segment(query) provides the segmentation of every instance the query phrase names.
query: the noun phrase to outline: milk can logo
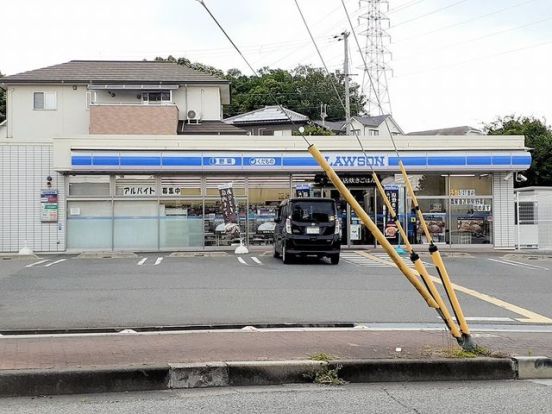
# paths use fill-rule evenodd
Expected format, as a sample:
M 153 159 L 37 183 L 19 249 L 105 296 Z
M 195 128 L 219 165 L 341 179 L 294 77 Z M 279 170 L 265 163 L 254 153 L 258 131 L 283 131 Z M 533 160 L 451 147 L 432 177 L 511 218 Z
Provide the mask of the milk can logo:
M 235 163 L 237 163 L 235 158 L 227 157 L 213 157 L 209 158 L 209 165 L 220 166 L 232 166 L 237 164 Z
M 261 157 L 257 158 L 251 158 L 250 161 L 250 165 L 255 166 L 272 166 L 276 165 L 276 160 L 275 158 L 267 157 Z
M 332 167 L 348 167 L 385 166 L 386 156 L 350 156 L 336 155 L 334 156 L 327 156 L 326 159 Z

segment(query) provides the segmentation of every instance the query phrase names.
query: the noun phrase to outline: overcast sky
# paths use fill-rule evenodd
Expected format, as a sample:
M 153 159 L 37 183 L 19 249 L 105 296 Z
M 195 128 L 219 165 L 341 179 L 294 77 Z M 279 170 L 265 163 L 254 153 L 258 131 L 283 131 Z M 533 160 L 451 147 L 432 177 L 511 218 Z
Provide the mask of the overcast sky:
M 506 114 L 532 115 L 552 120 L 552 0 L 390 0 L 390 26 L 393 76 L 388 80 L 394 116 L 405 131 L 464 125 L 478 126 Z M 76 59 L 140 59 L 166 55 L 182 56 L 227 70 L 236 67 L 249 74 L 246 67 L 196 0 L 3 0 L 0 10 L 3 43 L 0 47 L 0 71 L 6 75 Z M 298 64 L 321 65 L 298 14 L 293 0 L 205 0 L 208 5 L 256 68 L 264 66 L 292 68 Z M 343 57 L 342 46 L 331 37 L 349 27 L 339 0 L 299 0 L 300 4 L 318 42 L 328 66 L 333 70 L 342 66 Z M 347 0 L 347 6 L 358 25 L 359 1 Z M 352 65 L 359 66 L 363 63 L 351 41 Z

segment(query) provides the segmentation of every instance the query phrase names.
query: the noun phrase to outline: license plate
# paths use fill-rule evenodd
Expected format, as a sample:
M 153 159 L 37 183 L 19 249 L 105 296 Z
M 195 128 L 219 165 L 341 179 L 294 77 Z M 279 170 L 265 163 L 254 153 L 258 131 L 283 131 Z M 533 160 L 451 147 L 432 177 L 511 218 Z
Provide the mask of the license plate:
M 320 230 L 319 231 L 319 227 L 307 227 L 306 230 L 306 234 L 319 234 Z

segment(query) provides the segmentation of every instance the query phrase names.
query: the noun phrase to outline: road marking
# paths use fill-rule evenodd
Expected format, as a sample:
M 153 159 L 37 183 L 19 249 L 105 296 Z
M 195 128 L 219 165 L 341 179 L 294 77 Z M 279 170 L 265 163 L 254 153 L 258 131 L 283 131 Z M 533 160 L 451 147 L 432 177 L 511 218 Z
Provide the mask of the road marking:
M 163 257 L 158 257 L 155 262 L 154 265 L 159 265 L 163 259 Z
M 552 379 L 533 379 L 529 380 L 526 380 L 526 381 L 538 384 L 552 387 Z
M 358 254 L 374 261 L 388 266 L 391 267 L 395 266 L 393 262 L 389 262 L 391 261 L 376 256 L 363 251 L 356 251 L 354 252 Z
M 461 292 L 509 311 L 525 317 L 526 318 L 515 318 L 517 321 L 525 323 L 531 323 L 552 324 L 552 319 L 510 303 L 504 301 L 495 297 L 452 283 L 452 287 L 457 291 Z M 442 284 L 441 279 L 434 276 L 429 277 L 436 283 Z
M 248 265 L 244 259 L 243 258 L 238 256 L 237 259 L 241 264 Z
M 508 259 L 503 258 L 504 261 L 508 262 L 522 265 L 528 267 L 537 269 L 550 270 L 550 269 L 545 267 L 531 264 L 520 262 Z
M 60 263 L 67 260 L 68 259 L 60 259 L 58 260 L 47 264 L 43 267 L 49 267 L 58 263 Z
M 29 268 L 30 267 L 44 263 L 48 261 L 48 259 L 44 259 L 46 260 L 41 260 L 37 262 L 30 264 L 26 265 L 25 267 Z
M 477 321 L 486 322 L 514 322 L 516 321 L 512 318 L 506 317 L 485 317 L 483 316 L 479 317 L 475 316 L 477 317 L 465 317 L 466 322 L 467 321 L 473 321 L 473 322 Z M 453 320 L 456 320 L 456 317 L 452 317 Z M 440 319 L 442 318 L 437 317 Z
M 256 257 L 251 257 L 252 260 L 256 263 L 260 265 L 264 264 Z
M 491 261 L 507 265 L 516 267 L 527 268 L 526 266 L 522 266 L 514 263 L 504 261 L 496 259 L 488 258 L 489 261 Z
M 522 316 L 525 318 L 515 318 L 515 320 L 524 323 L 531 323 L 552 324 L 552 319 L 529 310 L 507 302 L 492 296 L 452 283 L 452 287 L 457 291 L 461 292 L 474 297 L 478 299 L 492 304 Z M 430 278 L 436 283 L 443 284 L 440 278 L 430 275 Z M 508 265 L 519 266 L 517 265 L 505 262 Z M 388 261 L 391 265 L 395 266 L 395 263 Z M 360 253 L 368 254 L 364 252 L 358 252 Z M 488 258 L 491 260 L 496 261 L 496 260 Z
M 136 264 L 140 266 L 142 265 L 146 262 L 147 258 L 143 258 Z

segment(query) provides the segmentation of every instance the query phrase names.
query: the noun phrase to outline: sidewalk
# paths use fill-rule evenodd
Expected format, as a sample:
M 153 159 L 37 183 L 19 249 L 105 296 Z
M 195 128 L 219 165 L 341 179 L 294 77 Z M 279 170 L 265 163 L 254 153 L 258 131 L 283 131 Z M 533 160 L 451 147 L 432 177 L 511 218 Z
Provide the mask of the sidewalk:
M 0 370 L 58 369 L 151 366 L 162 364 L 219 361 L 257 361 L 304 360 L 315 354 L 323 352 L 341 359 L 430 359 L 447 357 L 457 343 L 446 331 L 377 331 L 357 329 L 331 329 L 327 330 L 291 330 L 283 331 L 269 330 L 252 332 L 240 331 L 126 334 L 32 337 L 0 337 Z M 552 333 L 493 332 L 474 334 L 475 343 L 492 351 L 513 356 L 543 356 L 552 357 Z

